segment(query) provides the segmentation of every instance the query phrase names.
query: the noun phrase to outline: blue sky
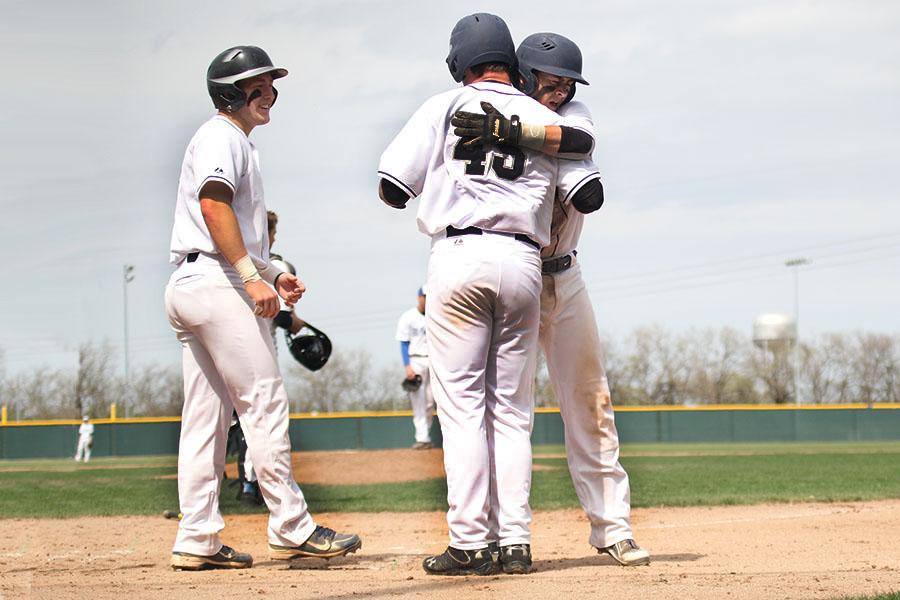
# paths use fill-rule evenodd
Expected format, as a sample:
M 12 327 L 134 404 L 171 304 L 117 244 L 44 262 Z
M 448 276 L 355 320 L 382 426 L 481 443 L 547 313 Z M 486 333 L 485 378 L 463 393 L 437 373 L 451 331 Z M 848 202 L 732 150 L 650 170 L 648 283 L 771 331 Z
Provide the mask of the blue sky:
M 186 142 L 212 111 L 203 80 L 209 60 L 228 45 L 259 44 L 292 73 L 278 84 L 281 93 L 270 124 L 251 135 L 260 153 L 268 205 L 282 217 L 276 249 L 295 264 L 309 289 L 297 312 L 332 335 L 336 348 L 365 348 L 386 366 L 399 359 L 393 333 L 400 314 L 413 304 L 426 267 L 428 242 L 416 229 L 414 210 L 392 211 L 375 194 L 377 157 L 422 100 L 455 85 L 444 65 L 450 29 L 459 17 L 482 10 L 505 17 L 516 41 L 535 31 L 558 31 L 582 46 L 589 85 L 577 91 L 594 113 L 598 143 L 595 159 L 603 174 L 608 204 L 586 222 L 579 257 L 604 333 L 620 339 L 638 326 L 654 323 L 673 329 L 731 326 L 748 332 L 756 315 L 793 310 L 793 278 L 783 261 L 801 255 L 813 261 L 800 271 L 801 335 L 859 329 L 890 333 L 900 332 L 900 210 L 896 185 L 900 156 L 900 5 L 892 2 L 597 2 L 562 12 L 549 2 L 232 2 L 23 2 L 5 1 L 0 43 L 16 65 L 2 100 L 3 261 L 0 270 L 6 292 L 0 300 L 0 342 L 7 374 L 44 365 L 74 368 L 78 344 L 107 339 L 121 351 L 123 322 L 122 264 L 135 264 L 137 276 L 128 289 L 132 364 L 179 362 L 180 349 L 166 322 L 161 294 L 168 275 L 167 250 L 179 169 Z

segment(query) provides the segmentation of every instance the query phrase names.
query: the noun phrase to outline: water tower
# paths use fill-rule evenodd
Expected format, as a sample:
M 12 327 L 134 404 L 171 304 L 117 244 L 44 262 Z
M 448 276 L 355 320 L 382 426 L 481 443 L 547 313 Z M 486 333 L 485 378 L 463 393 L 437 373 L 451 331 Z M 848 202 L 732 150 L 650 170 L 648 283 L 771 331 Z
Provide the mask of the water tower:
M 753 327 L 753 343 L 763 351 L 767 374 L 767 385 L 776 403 L 786 402 L 790 400 L 789 389 L 793 388 L 793 401 L 798 402 L 798 391 L 796 375 L 797 369 L 791 367 L 790 360 L 791 350 L 797 346 L 797 322 L 793 317 L 783 314 L 763 314 L 755 319 Z
M 756 346 L 762 349 L 777 352 L 786 350 L 792 347 L 797 341 L 797 324 L 795 319 L 788 315 L 777 313 L 759 315 L 755 320 L 753 326 L 753 341 Z

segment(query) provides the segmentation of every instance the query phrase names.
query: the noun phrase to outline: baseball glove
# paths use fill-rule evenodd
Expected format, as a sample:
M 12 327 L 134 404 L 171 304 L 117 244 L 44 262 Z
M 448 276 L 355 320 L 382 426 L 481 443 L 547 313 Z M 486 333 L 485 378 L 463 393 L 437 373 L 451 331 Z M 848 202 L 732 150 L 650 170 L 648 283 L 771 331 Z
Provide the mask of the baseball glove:
M 401 384 L 402 389 L 407 392 L 415 392 L 421 387 L 422 383 L 422 378 L 420 374 L 416 374 L 414 378 L 410 379 L 404 378 Z

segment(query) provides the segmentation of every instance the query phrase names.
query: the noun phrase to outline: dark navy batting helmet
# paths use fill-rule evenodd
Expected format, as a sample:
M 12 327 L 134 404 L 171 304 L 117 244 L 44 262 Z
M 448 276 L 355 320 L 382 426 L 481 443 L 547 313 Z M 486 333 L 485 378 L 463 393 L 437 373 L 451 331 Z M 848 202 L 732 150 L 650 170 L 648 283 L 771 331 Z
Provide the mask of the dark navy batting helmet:
M 536 88 L 536 81 L 535 70 L 561 77 L 566 77 L 583 84 L 589 85 L 582 75 L 582 54 L 576 43 L 561 35 L 553 33 L 536 33 L 524 38 L 517 51 L 517 56 L 522 83 L 522 91 L 529 95 L 535 94 Z M 574 84 L 566 102 L 573 98 L 575 91 Z
M 289 72 L 285 69 L 275 67 L 266 52 L 257 46 L 235 46 L 224 51 L 214 58 L 207 70 L 207 87 L 216 109 L 232 112 L 238 110 L 247 103 L 247 95 L 235 84 L 239 81 L 269 72 L 274 79 L 285 77 Z
M 461 82 L 467 69 L 483 63 L 501 63 L 511 66 L 511 75 L 515 75 L 516 59 L 515 47 L 509 30 L 505 22 L 498 16 L 486 13 L 477 13 L 460 19 L 452 31 L 450 39 L 450 50 L 446 61 L 451 74 L 456 82 Z

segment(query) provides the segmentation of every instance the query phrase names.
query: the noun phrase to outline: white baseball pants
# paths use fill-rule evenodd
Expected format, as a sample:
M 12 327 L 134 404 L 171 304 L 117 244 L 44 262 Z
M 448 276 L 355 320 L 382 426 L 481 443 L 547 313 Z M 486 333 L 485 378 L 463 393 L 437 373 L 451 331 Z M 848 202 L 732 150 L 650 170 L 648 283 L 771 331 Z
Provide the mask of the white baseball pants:
M 248 446 L 248 450 L 245 454 L 245 457 L 243 466 L 244 470 L 244 476 L 247 482 L 253 482 L 257 479 L 252 460 L 250 452 Z
M 410 365 L 415 372 L 422 377 L 422 383 L 418 390 L 408 393 L 413 415 L 413 421 L 416 443 L 431 443 L 430 430 L 433 418 L 433 411 L 435 404 L 434 398 L 431 388 L 429 361 L 427 357 L 412 356 L 410 360 Z
M 219 490 L 225 463 L 227 435 L 233 408 L 239 417 L 263 496 L 269 509 L 268 541 L 280 545 L 300 545 L 314 532 L 315 525 L 302 493 L 293 478 L 288 433 L 288 404 L 267 321 L 253 315 L 253 304 L 232 268 L 202 254 L 196 263 L 182 263 L 172 276 L 166 288 L 165 299 L 169 320 L 183 346 L 183 363 L 185 394 L 179 445 L 178 478 L 180 508 L 183 513 L 173 550 L 202 555 L 214 555 L 222 546 L 218 533 L 225 526 L 219 510 Z
M 80 462 L 83 457 L 84 462 L 89 462 L 91 455 L 92 437 L 79 437 L 76 452 L 74 459 Z
M 630 521 L 630 490 L 628 476 L 619 462 L 619 442 L 594 312 L 577 262 L 565 272 L 542 276 L 540 341 L 547 363 L 551 382 L 559 405 L 564 427 L 568 465 L 577 495 L 591 523 L 590 545 L 602 548 L 633 537 Z
M 498 536 L 501 545 L 530 543 L 531 432 L 533 409 L 533 384 L 539 319 L 540 261 L 538 250 L 510 236 L 489 233 L 434 239 L 429 262 L 427 283 L 429 296 L 426 319 L 432 374 L 432 387 L 441 424 L 448 490 L 450 546 L 460 549 L 481 548 Z

